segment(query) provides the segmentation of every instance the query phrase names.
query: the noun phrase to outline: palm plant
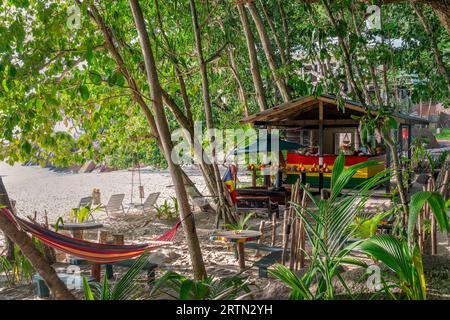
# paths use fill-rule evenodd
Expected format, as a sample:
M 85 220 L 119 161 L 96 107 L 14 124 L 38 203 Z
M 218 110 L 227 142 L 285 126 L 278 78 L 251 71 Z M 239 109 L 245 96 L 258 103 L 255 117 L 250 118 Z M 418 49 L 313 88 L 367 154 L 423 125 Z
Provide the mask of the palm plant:
M 210 276 L 202 280 L 195 280 L 191 279 L 172 271 L 168 271 L 156 282 L 152 290 L 151 295 L 154 296 L 163 293 L 172 298 L 178 300 L 226 300 L 239 299 L 252 293 L 247 284 L 247 277 L 240 276 L 240 275 L 218 279 L 213 276 Z
M 376 160 L 354 165 L 344 170 L 345 158 L 342 154 L 336 158 L 331 179 L 330 198 L 318 200 L 302 185 L 303 189 L 317 209 L 313 210 L 293 203 L 298 216 L 304 222 L 306 234 L 312 246 L 311 254 L 305 253 L 309 256 L 310 262 L 308 270 L 301 278 L 284 266 L 279 265 L 270 273 L 292 288 L 290 299 L 335 299 L 335 289 L 334 280 L 337 279 L 345 289 L 348 294 L 352 294 L 345 281 L 340 274 L 343 264 L 348 263 L 363 266 L 367 265 L 365 263 L 348 257 L 349 252 L 359 243 L 357 242 L 349 245 L 345 245 L 351 234 L 348 231 L 355 218 L 361 213 L 373 187 L 382 183 L 390 178 L 386 172 L 381 172 L 360 185 L 356 192 L 352 194 L 342 195 L 343 189 L 358 170 L 376 164 Z
M 253 213 L 249 213 L 245 215 L 241 215 L 236 223 L 224 224 L 223 225 L 224 228 L 234 231 L 239 232 L 248 229 L 247 222 L 248 222 L 250 218 L 252 218 L 254 214 Z
M 436 219 L 438 225 L 442 231 L 450 231 L 449 221 L 447 211 L 450 201 L 444 202 L 442 195 L 436 192 L 423 191 L 415 193 L 411 198 L 409 214 L 408 218 L 407 239 L 403 238 L 398 239 L 389 235 L 377 235 L 359 244 L 357 249 L 365 253 L 374 259 L 380 261 L 390 269 L 395 274 L 387 276 L 393 281 L 391 286 L 400 289 L 403 294 L 407 299 L 416 300 L 424 300 L 427 298 L 425 278 L 423 269 L 422 256 L 414 234 L 418 216 L 424 205 L 428 203 Z
M 109 285 L 106 272 L 102 284 L 98 283 L 90 284 L 84 276 L 83 278 L 84 296 L 85 300 L 136 300 L 142 297 L 144 293 L 140 285 L 137 280 L 138 275 L 147 262 L 149 256 L 149 252 L 144 252 L 134 263 L 125 274 L 122 275 L 115 283 L 111 289 Z
M 92 217 L 92 214 L 99 209 L 100 205 L 96 207 L 91 209 L 90 207 L 73 208 L 70 213 L 70 219 L 78 223 L 82 223 L 88 219 L 90 217 Z
M 179 214 L 179 206 L 178 201 L 176 197 L 171 197 L 171 199 L 173 203 L 173 205 L 171 205 L 169 201 L 166 199 L 164 201 L 160 206 L 156 206 L 155 208 L 156 212 L 156 217 L 159 219 L 175 219 Z
M 12 260 L 8 260 L 6 257 L 0 256 L 0 273 L 3 273 L 5 275 L 7 283 L 11 285 L 31 282 L 33 276 L 35 272 L 35 270 L 33 266 L 27 257 L 23 254 L 18 246 L 14 245 Z M 42 243 L 36 238 L 32 237 L 33 244 L 42 252 L 44 251 L 44 247 Z
M 383 280 L 382 284 L 390 283 L 388 288 L 385 284 L 383 291 L 389 292 L 393 288 L 398 288 L 407 299 L 414 300 L 426 300 L 426 287 L 421 254 L 418 245 L 409 246 L 404 239 L 398 239 L 391 235 L 376 235 L 360 243 L 356 249 L 381 262 L 389 268 L 392 272 L 385 275 L 390 281 Z M 389 295 L 395 299 L 395 295 Z
M 399 207 L 394 207 L 394 208 L 384 212 L 376 214 L 370 218 L 360 217 L 356 217 L 354 221 L 350 226 L 348 231 L 352 237 L 359 238 L 367 238 L 371 237 L 375 235 L 378 227 L 382 221 L 384 219 L 395 214 L 398 211 Z

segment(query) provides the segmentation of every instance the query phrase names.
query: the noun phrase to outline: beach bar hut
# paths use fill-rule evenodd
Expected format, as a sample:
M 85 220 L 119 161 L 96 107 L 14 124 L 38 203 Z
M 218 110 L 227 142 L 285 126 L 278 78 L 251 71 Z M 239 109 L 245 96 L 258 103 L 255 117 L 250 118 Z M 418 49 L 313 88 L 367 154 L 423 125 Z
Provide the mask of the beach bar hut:
M 374 142 L 372 148 L 362 148 L 360 141 L 358 128 L 360 124 L 357 118 L 371 111 L 373 107 L 365 107 L 358 102 L 341 99 L 339 104 L 335 95 L 325 95 L 316 96 L 306 96 L 282 104 L 239 120 L 241 124 L 252 124 L 256 127 L 271 129 L 277 128 L 284 131 L 286 140 L 297 144 L 309 146 L 287 154 L 285 171 L 287 175 L 287 183 L 291 184 L 301 177 L 314 188 L 328 188 L 334 162 L 339 152 L 344 152 L 346 156 L 346 166 L 370 160 L 380 160 L 379 164 L 360 170 L 354 176 L 348 187 L 354 187 L 377 173 L 390 166 L 390 155 L 388 149 L 384 147 L 382 141 L 373 137 Z M 398 140 L 401 145 L 401 151 L 406 144 L 407 156 L 411 159 L 412 126 L 428 126 L 428 120 L 407 114 L 395 113 L 392 115 L 398 124 Z M 386 183 L 386 192 L 390 191 L 390 183 Z

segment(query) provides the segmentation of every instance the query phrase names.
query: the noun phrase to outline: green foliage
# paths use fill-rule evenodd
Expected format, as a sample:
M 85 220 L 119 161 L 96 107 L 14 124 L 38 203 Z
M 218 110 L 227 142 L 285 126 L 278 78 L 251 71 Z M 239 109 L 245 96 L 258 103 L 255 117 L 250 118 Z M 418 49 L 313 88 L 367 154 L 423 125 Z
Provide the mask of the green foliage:
M 352 237 L 359 238 L 368 238 L 374 236 L 376 233 L 378 225 L 382 222 L 382 220 L 394 214 L 397 208 L 384 212 L 376 214 L 370 218 L 360 217 L 356 217 L 353 223 L 349 227 L 348 231 Z
M 175 197 L 171 197 L 171 199 L 172 205 L 168 199 L 165 199 L 163 203 L 159 206 L 155 206 L 156 213 L 156 217 L 159 219 L 166 219 L 171 220 L 176 219 L 179 215 L 179 208 L 178 199 Z
M 30 161 L 44 165 L 49 158 L 53 165 L 66 166 L 87 160 L 105 161 L 112 166 L 124 168 L 134 164 L 131 148 L 137 148 L 139 162 L 166 167 L 165 160 L 149 130 L 149 126 L 141 110 L 133 101 L 126 81 L 104 44 L 105 40 L 86 12 L 90 2 L 81 3 L 80 29 L 68 29 L 67 24 L 67 8 L 73 3 L 37 0 L 32 2 L 7 1 L 0 9 L 0 135 L 3 147 L 0 151 L 0 159 L 10 163 Z M 388 71 L 386 75 L 390 98 L 390 112 L 398 111 L 403 107 L 394 92 L 395 87 L 405 87 L 411 90 L 413 102 L 434 100 L 448 104 L 448 88 L 430 52 L 430 39 L 408 3 L 393 4 L 383 7 L 382 30 L 367 30 L 364 26 L 367 4 L 348 1 L 333 2 L 331 6 L 337 16 L 337 31 L 330 23 L 322 2 L 311 4 L 262 0 L 255 3 L 274 47 L 272 51 L 278 67 L 277 71 L 289 85 L 292 98 L 323 93 L 336 93 L 341 100 L 342 83 L 346 78 L 344 68 L 334 68 L 331 64 L 334 60 L 342 64 L 344 57 L 342 50 L 335 42 L 328 40 L 344 33 L 352 60 L 360 69 L 363 82 L 371 82 L 370 66 L 386 65 Z M 223 0 L 215 5 L 212 11 L 208 3 L 198 3 L 197 9 L 202 26 L 203 50 L 206 58 L 214 57 L 208 65 L 209 87 L 211 92 L 215 125 L 219 128 L 236 128 L 240 126 L 236 120 L 241 117 L 246 107 L 251 115 L 259 109 L 254 96 L 254 86 L 249 67 L 247 47 L 235 5 Z M 180 107 L 181 112 L 187 113 L 180 84 L 176 75 L 177 67 L 183 76 L 193 120 L 203 121 L 201 78 L 198 70 L 188 1 L 177 0 L 168 2 L 159 1 L 157 6 L 143 6 L 144 14 L 151 30 L 165 30 L 150 33 L 162 86 Z M 142 57 L 129 6 L 125 0 L 111 3 L 103 2 L 95 3 L 107 26 L 117 38 L 118 49 L 140 92 L 142 99 L 151 107 L 145 72 L 141 69 Z M 269 106 L 282 103 L 267 62 L 259 51 L 259 65 Z M 432 10 L 427 7 L 422 7 L 434 33 L 445 63 L 448 59 L 449 37 Z M 327 67 L 326 73 L 314 83 L 308 75 L 302 76 L 301 68 L 317 60 Z M 167 111 L 171 130 L 179 127 L 174 115 Z M 233 52 L 236 74 L 230 71 L 231 61 L 229 51 Z M 363 140 L 371 129 L 368 125 L 362 132 Z M 242 101 L 239 82 L 243 88 L 246 101 Z M 420 81 L 408 81 L 412 74 Z M 403 46 L 393 46 L 400 38 Z M 380 86 L 383 81 L 381 74 L 377 76 Z M 360 26 L 360 35 L 353 26 Z
M 357 249 L 373 258 L 381 262 L 391 270 L 394 274 L 387 274 L 387 277 L 391 280 L 390 289 L 397 288 L 405 295 L 407 299 L 416 300 L 426 300 L 426 286 L 421 253 L 417 245 L 409 246 L 404 239 L 398 239 L 390 235 L 377 235 L 359 244 Z
M 249 214 L 241 215 L 240 215 L 238 220 L 236 223 L 228 224 L 223 224 L 223 226 L 224 228 L 238 232 L 249 229 L 249 227 L 247 224 L 248 220 L 254 216 L 254 213 L 247 213 Z
M 96 206 L 98 207 L 92 208 L 88 207 L 74 208 L 71 209 L 69 216 L 71 220 L 77 223 L 82 223 L 91 218 L 93 219 L 93 213 L 99 210 L 101 206 Z
M 151 293 L 152 296 L 160 295 L 162 293 L 176 300 L 231 300 L 239 298 L 243 295 L 247 296 L 251 291 L 247 283 L 247 277 L 242 276 L 240 275 L 218 279 L 212 276 L 210 276 L 203 280 L 194 280 L 172 271 L 168 271 L 155 283 Z
M 450 129 L 446 128 L 443 128 L 440 133 L 438 133 L 435 135 L 436 139 L 446 140 L 450 140 Z
M 310 261 L 309 267 L 304 275 L 300 277 L 282 265 L 269 272 L 282 281 L 292 289 L 290 299 L 304 299 L 309 300 L 323 299 L 327 300 L 335 298 L 335 279 L 346 289 L 347 294 L 352 295 L 340 273 L 342 264 L 350 264 L 365 266 L 363 262 L 347 256 L 359 242 L 346 246 L 346 242 L 350 236 L 348 231 L 355 218 L 361 213 L 373 187 L 378 185 L 386 180 L 386 172 L 381 172 L 361 185 L 353 195 L 343 195 L 342 191 L 355 173 L 362 168 L 373 165 L 373 161 L 357 164 L 344 170 L 345 156 L 341 154 L 336 160 L 332 172 L 330 194 L 330 198 L 318 200 L 302 185 L 303 190 L 307 193 L 314 205 L 314 209 L 303 207 L 298 204 L 293 203 L 299 218 L 304 222 L 306 234 L 312 246 L 311 254 L 307 253 Z
M 31 283 L 35 271 L 31 263 L 25 255 L 21 252 L 20 248 L 16 245 L 14 245 L 12 260 L 10 262 L 5 256 L 0 256 L 0 274 L 3 273 L 6 279 L 6 282 L 10 285 Z M 44 249 L 43 244 L 37 239 L 32 236 L 32 242 L 42 253 Z
M 119 279 L 115 281 L 114 285 L 111 288 L 108 282 L 106 272 L 102 284 L 96 283 L 90 285 L 85 277 L 83 277 L 84 299 L 87 300 L 137 300 L 141 298 L 145 295 L 144 291 L 138 281 L 139 274 L 148 261 L 149 253 L 145 251 L 140 257 L 136 259 L 132 266 Z
M 418 217 L 420 212 L 425 204 L 428 203 L 439 227 L 441 231 L 445 231 L 450 232 L 450 226 L 447 211 L 448 206 L 440 193 L 427 191 L 420 192 L 416 192 L 411 196 L 410 211 L 408 218 L 408 225 L 407 234 L 409 243 L 412 244 L 414 240 L 414 232 Z

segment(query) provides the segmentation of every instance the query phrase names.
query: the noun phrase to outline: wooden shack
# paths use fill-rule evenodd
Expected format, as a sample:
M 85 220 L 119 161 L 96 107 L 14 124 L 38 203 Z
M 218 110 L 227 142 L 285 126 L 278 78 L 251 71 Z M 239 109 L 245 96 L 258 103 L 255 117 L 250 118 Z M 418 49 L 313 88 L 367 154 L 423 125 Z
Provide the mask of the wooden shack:
M 272 129 L 277 128 L 283 131 L 286 140 L 308 146 L 303 150 L 292 150 L 287 153 L 286 166 L 285 170 L 288 184 L 295 182 L 299 177 L 303 177 L 312 187 L 327 188 L 329 184 L 333 165 L 337 155 L 343 151 L 346 155 L 346 166 L 367 161 L 371 159 L 380 160 L 380 164 L 357 171 L 348 187 L 359 185 L 363 179 L 368 179 L 385 168 L 390 166 L 390 155 L 388 149 L 384 147 L 382 141 L 373 137 L 373 148 L 362 151 L 359 132 L 360 123 L 357 118 L 369 112 L 375 112 L 375 107 L 365 107 L 356 101 L 338 99 L 333 95 L 324 95 L 318 96 L 305 96 L 255 114 L 240 120 L 241 124 L 252 124 L 256 127 Z M 411 158 L 411 135 L 413 126 L 428 126 L 429 120 L 405 114 L 395 113 L 392 115 L 398 124 L 397 134 L 399 143 L 403 146 L 398 150 L 407 150 L 405 155 Z M 390 183 L 386 187 L 389 192 Z

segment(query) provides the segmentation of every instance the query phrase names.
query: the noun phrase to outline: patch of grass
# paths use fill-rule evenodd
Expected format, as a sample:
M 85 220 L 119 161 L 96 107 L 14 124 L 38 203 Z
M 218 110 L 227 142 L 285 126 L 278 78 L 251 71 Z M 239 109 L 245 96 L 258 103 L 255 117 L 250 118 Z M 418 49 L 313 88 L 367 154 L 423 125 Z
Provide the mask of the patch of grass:
M 445 129 L 441 130 L 441 133 L 435 135 L 436 139 L 443 140 L 450 140 L 450 129 L 444 128 Z

